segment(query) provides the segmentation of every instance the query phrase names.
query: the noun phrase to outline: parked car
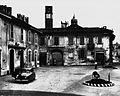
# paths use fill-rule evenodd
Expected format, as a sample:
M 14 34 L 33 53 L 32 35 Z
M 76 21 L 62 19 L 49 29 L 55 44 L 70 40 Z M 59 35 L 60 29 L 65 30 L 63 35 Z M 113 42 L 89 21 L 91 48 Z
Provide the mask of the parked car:
M 35 78 L 36 76 L 33 68 L 19 68 L 15 69 L 15 70 L 12 75 L 12 76 L 15 80 L 16 81 L 26 81 L 27 82 L 35 80 Z

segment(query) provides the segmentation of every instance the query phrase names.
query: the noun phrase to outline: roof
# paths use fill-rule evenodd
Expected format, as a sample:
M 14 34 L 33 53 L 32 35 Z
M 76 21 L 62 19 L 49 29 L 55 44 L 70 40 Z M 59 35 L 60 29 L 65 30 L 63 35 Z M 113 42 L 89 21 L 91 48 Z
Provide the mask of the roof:
M 85 36 L 89 35 L 87 36 L 91 35 L 100 34 L 106 36 L 111 35 L 109 34 L 113 34 L 113 30 L 106 29 L 106 28 L 92 27 L 82 27 L 78 25 L 72 26 L 71 25 L 65 28 L 52 28 L 48 29 L 44 28 L 38 29 L 43 32 L 43 35 L 59 35 L 63 36 L 66 35 L 64 36 L 68 35 L 66 36 L 71 35 L 79 36 L 82 35 L 87 35 Z
M 42 32 L 35 27 L 19 19 L 14 16 L 8 14 L 4 14 L 4 12 L 0 11 L 0 17 L 5 19 L 9 21 L 8 22 L 12 23 L 10 24 L 14 24 L 18 26 L 19 26 L 28 30 L 34 30 L 34 32 L 36 32 L 40 34 L 42 34 Z

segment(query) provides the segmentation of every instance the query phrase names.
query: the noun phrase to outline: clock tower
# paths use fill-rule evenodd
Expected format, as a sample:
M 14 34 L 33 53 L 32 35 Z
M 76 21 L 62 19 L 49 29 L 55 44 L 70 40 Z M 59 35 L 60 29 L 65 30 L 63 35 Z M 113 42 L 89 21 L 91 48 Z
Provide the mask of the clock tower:
M 53 28 L 53 19 L 52 14 L 53 16 L 52 10 L 52 6 L 45 6 L 45 28 Z

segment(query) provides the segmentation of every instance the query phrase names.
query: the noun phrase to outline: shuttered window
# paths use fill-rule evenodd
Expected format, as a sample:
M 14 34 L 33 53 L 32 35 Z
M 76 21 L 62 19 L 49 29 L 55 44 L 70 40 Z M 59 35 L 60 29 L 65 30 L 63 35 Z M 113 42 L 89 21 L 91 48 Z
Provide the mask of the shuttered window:
M 59 45 L 59 37 L 54 37 L 54 45 Z
M 84 37 L 80 37 L 80 45 L 84 45 Z

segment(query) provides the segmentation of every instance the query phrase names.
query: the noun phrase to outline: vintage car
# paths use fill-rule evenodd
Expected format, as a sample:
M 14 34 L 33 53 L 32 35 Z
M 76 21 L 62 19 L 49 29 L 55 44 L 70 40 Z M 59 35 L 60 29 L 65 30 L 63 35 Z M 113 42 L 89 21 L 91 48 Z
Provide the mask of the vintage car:
M 35 80 L 35 78 L 36 76 L 33 68 L 19 68 L 15 69 L 15 70 L 12 75 L 12 76 L 15 80 L 16 81 L 24 81 L 29 82 Z

